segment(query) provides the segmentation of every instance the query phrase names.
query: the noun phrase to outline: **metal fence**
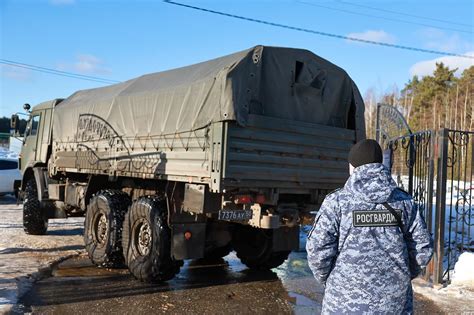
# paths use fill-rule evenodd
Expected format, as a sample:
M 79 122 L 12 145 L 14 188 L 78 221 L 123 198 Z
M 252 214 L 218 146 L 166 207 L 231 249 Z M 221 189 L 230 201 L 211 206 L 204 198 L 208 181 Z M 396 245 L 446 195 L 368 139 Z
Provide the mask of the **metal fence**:
M 438 144 L 439 148 L 436 203 L 438 234 L 435 240 L 439 251 L 443 250 L 443 259 L 438 259 L 434 276 L 435 282 L 440 282 L 444 279 L 450 280 L 449 270 L 453 269 L 456 261 L 462 251 L 474 251 L 474 224 L 473 193 L 474 185 L 473 181 L 474 161 L 474 132 L 442 129 L 438 136 Z
M 435 238 L 435 254 L 432 262 L 425 272 L 426 278 L 432 278 L 433 282 L 440 283 L 444 280 L 450 280 L 450 272 L 462 251 L 474 251 L 474 185 L 473 181 L 474 163 L 474 132 L 444 129 L 437 131 L 424 131 L 392 139 L 386 143 L 386 156 L 393 175 L 399 186 L 409 192 L 413 197 L 420 211 L 424 215 L 430 232 Z
M 433 199 L 433 191 L 432 187 L 433 179 L 433 135 L 430 130 L 404 136 L 391 140 L 387 145 L 387 149 L 390 155 L 390 167 L 392 172 L 399 187 L 405 190 L 412 195 L 418 207 L 429 223 L 431 212 L 427 209 L 432 209 Z

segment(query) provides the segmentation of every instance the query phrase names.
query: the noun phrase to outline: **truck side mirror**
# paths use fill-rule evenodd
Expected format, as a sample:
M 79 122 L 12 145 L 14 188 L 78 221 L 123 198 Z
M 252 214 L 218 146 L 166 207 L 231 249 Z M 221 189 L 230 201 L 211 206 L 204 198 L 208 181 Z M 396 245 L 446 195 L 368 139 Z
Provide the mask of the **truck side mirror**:
M 26 103 L 23 107 L 25 111 L 29 112 L 30 108 L 31 108 L 30 104 Z
M 15 114 L 14 114 L 11 116 L 10 127 L 14 132 L 16 135 L 19 130 L 19 116 Z

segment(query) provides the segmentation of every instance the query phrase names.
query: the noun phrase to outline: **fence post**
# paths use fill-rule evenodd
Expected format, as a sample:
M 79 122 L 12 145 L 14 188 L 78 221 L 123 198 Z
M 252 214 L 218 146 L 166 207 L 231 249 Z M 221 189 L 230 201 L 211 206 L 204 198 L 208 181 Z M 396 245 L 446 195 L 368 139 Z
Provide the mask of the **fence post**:
M 445 227 L 446 198 L 447 172 L 448 144 L 449 130 L 444 128 L 439 131 L 437 136 L 438 148 L 438 154 L 437 165 L 438 169 L 437 184 L 436 199 L 435 244 L 435 253 L 434 251 L 435 264 L 433 281 L 436 285 L 442 283 L 444 270 L 443 265 L 444 249 Z
M 428 173 L 427 192 L 426 217 L 425 217 L 427 225 L 428 230 L 431 235 L 434 235 L 433 224 L 433 204 L 434 186 L 435 158 L 436 142 L 437 140 L 436 133 L 434 130 L 430 132 L 430 144 L 428 166 Z M 425 270 L 424 278 L 428 281 L 433 274 L 434 263 L 433 259 Z

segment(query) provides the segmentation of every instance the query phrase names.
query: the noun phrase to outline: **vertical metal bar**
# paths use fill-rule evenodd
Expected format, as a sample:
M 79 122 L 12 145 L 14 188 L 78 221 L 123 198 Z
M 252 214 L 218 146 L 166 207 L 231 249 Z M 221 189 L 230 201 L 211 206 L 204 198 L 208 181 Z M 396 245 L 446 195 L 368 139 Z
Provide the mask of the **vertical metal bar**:
M 474 169 L 474 133 L 470 133 L 471 139 L 471 160 L 470 179 L 469 196 L 466 196 L 470 202 L 468 218 L 468 242 L 472 241 L 471 240 L 471 230 L 470 225 L 471 227 L 471 221 L 472 209 L 474 208 L 474 204 L 472 204 L 474 187 L 473 179 Z
M 435 159 L 434 160 L 435 146 L 436 136 L 434 131 L 431 131 L 430 136 L 430 143 L 428 167 L 428 171 L 427 194 L 427 211 L 426 218 L 428 230 L 433 234 L 433 224 L 432 220 L 433 216 L 433 205 L 434 183 Z
M 434 183 L 435 159 L 435 147 L 436 135 L 435 131 L 430 131 L 429 134 L 430 138 L 428 143 L 429 147 L 428 154 L 429 154 L 428 167 L 427 191 L 426 214 L 426 221 L 428 230 L 431 235 L 435 234 L 434 233 L 433 228 L 433 205 Z M 435 265 L 433 259 L 427 267 L 425 271 L 425 280 L 429 280 L 433 274 Z
M 409 182 L 408 193 L 413 196 L 413 190 L 414 184 L 413 186 L 414 176 L 414 169 L 415 165 L 414 160 L 415 153 L 414 146 L 414 138 L 416 138 L 412 135 L 410 135 L 409 140 L 409 149 L 408 147 L 409 153 L 408 151 L 409 159 L 408 164 L 409 178 Z
M 420 210 L 424 218 L 425 216 L 426 203 L 424 197 L 424 178 L 425 180 L 423 169 L 424 171 L 424 152 L 423 148 L 424 142 L 424 133 L 420 133 L 415 140 L 415 167 L 416 181 L 415 192 L 417 196 L 418 202 L 420 206 Z
M 468 158 L 468 148 L 469 150 L 468 134 L 466 133 L 461 135 L 466 137 L 466 147 L 461 147 L 461 165 L 463 172 L 462 176 L 463 186 L 463 191 L 467 198 L 466 184 L 467 180 Z M 461 216 L 461 252 L 465 251 L 464 250 L 465 240 L 465 232 L 467 232 L 465 228 L 470 228 L 465 226 L 465 219 L 466 209 L 467 202 L 463 202 Z M 464 145 L 464 140 L 460 142 Z M 466 240 L 466 245 L 468 245 L 468 240 Z M 464 156 L 463 152 L 466 152 L 465 156 Z M 457 197 L 459 198 L 460 193 Z M 457 182 L 460 183 L 460 180 Z M 459 212 L 459 205 L 458 210 Z
M 425 155 L 426 151 L 425 150 L 425 144 L 426 146 L 425 140 L 426 134 L 424 133 L 420 135 L 420 140 L 416 148 L 418 163 L 419 166 L 418 177 L 419 194 L 420 202 L 422 202 L 423 213 L 423 217 L 426 217 L 426 207 L 425 184 L 426 180 L 425 165 L 426 165 L 425 160 L 426 156 Z
M 379 144 L 380 142 L 380 109 L 381 104 L 378 103 L 377 105 L 376 114 L 376 140 Z
M 437 184 L 436 207 L 436 217 L 435 250 L 435 266 L 433 282 L 436 284 L 442 283 L 443 279 L 443 267 L 444 245 L 445 212 L 446 200 L 447 165 L 448 147 L 448 129 L 441 129 L 437 138 L 439 154 L 438 155 L 438 177 Z
M 447 258 L 448 264 L 444 274 L 447 274 L 448 280 L 450 279 L 449 269 L 450 270 L 452 266 L 451 266 L 453 254 L 453 242 L 455 247 L 458 236 L 457 235 L 457 227 L 458 217 L 456 213 L 455 228 L 454 237 L 454 241 L 452 241 L 453 233 L 452 234 L 453 212 L 453 196 L 454 186 L 455 168 L 455 164 L 458 157 L 457 153 L 455 137 L 456 137 L 456 133 L 452 131 L 452 140 L 449 139 L 449 135 L 450 131 L 448 131 L 448 155 L 449 153 L 449 145 L 451 142 L 451 155 L 447 158 L 450 158 L 450 162 L 448 166 L 451 171 L 451 175 L 449 179 L 448 178 L 450 184 L 448 189 L 450 190 L 449 214 L 448 227 L 448 247 Z M 449 171 L 446 172 L 449 173 Z
M 419 172 L 420 168 L 418 164 L 420 160 L 419 153 L 420 153 L 417 146 L 418 145 L 418 141 L 417 137 L 419 137 L 419 135 L 415 135 L 413 138 L 413 145 L 412 156 L 413 160 L 412 161 L 414 178 L 413 185 L 412 190 L 413 188 L 413 195 L 416 196 L 416 199 L 420 209 L 420 205 L 419 186 L 419 178 L 420 180 Z

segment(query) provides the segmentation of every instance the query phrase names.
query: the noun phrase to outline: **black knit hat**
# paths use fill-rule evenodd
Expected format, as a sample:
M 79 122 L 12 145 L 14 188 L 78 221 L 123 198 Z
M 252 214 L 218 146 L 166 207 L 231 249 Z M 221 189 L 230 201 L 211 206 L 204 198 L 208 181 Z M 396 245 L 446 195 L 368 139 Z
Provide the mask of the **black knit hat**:
M 360 141 L 354 145 L 351 149 L 349 153 L 348 160 L 351 165 L 355 167 L 358 167 L 365 164 L 374 163 L 383 163 L 383 158 L 382 151 L 380 145 L 374 140 L 370 139 L 366 139 Z

